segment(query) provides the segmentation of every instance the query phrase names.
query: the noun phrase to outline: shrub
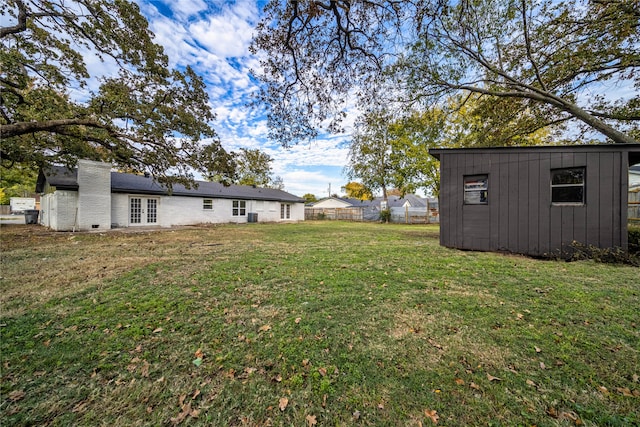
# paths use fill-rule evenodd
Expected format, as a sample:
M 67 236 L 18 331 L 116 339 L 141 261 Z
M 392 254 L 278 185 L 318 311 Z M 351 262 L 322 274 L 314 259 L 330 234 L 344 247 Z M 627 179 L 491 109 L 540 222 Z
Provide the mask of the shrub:
M 387 223 L 391 222 L 391 210 L 389 209 L 385 209 L 380 211 L 380 220 L 385 223 Z
M 628 243 L 629 253 L 633 254 L 640 255 L 640 227 L 636 226 L 630 226 L 628 229 Z
M 621 248 L 601 248 L 591 245 L 586 245 L 582 243 L 574 241 L 570 246 L 570 251 L 564 258 L 568 261 L 591 260 L 602 263 L 617 264 L 627 264 L 635 266 L 640 266 L 640 258 L 629 251 L 625 251 Z

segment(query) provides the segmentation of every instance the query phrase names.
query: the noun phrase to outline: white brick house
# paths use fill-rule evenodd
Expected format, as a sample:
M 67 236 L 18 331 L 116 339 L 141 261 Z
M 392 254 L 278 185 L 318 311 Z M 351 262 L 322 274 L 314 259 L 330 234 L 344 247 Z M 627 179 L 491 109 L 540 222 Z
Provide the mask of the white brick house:
M 38 179 L 36 191 L 42 193 L 40 223 L 54 230 L 63 231 L 120 228 L 125 227 L 153 226 L 166 227 L 207 223 L 292 222 L 304 220 L 304 199 L 280 190 L 247 186 L 230 186 L 209 182 L 198 182 L 198 188 L 188 189 L 181 185 L 174 185 L 172 193 L 151 178 L 139 175 L 112 172 L 109 164 L 84 160 L 79 160 L 77 169 L 72 170 L 57 166 L 40 172 Z

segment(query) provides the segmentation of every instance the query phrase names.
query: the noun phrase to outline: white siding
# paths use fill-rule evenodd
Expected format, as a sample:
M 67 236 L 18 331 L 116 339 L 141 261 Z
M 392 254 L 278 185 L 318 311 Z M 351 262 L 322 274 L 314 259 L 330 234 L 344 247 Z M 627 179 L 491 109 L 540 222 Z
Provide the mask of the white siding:
M 77 178 L 78 186 L 78 228 L 82 230 L 99 229 L 111 229 L 111 184 L 110 165 L 102 162 L 98 162 L 83 160 L 78 160 L 78 174 Z
M 342 200 L 334 198 L 330 198 L 319 201 L 313 204 L 312 208 L 344 208 L 352 206 L 351 204 Z
M 41 199 L 41 216 L 40 221 L 43 225 L 47 226 L 56 231 L 73 231 L 76 223 L 78 193 L 75 191 L 64 191 L 58 190 L 53 193 L 43 195 Z
M 213 199 L 213 210 L 203 209 L 203 197 L 165 196 L 151 196 L 128 194 L 113 194 L 111 204 L 111 219 L 114 227 L 123 227 L 136 226 L 129 223 L 129 201 L 131 197 L 158 198 L 158 221 L 157 226 L 165 227 L 214 223 L 246 223 L 248 216 L 232 216 L 232 199 Z M 246 200 L 246 213 L 258 213 L 258 222 L 288 222 L 304 220 L 304 203 L 291 203 L 291 218 L 283 220 L 280 217 L 280 202 Z

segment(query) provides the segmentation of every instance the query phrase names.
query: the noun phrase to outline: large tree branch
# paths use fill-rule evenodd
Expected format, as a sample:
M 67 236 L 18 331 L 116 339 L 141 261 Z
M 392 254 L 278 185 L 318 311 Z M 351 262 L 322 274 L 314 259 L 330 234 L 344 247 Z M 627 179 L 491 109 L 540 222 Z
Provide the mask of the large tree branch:
M 635 139 L 624 133 L 617 130 L 587 111 L 568 101 L 549 94 L 548 97 L 541 93 L 520 90 L 508 91 L 500 91 L 485 89 L 480 87 L 461 84 L 447 84 L 452 89 L 465 90 L 491 96 L 510 98 L 525 98 L 552 105 L 561 110 L 570 114 L 577 119 L 583 122 L 602 133 L 616 143 L 639 143 Z
M 111 129 L 107 126 L 98 122 L 97 120 L 90 118 L 72 118 L 70 119 L 63 119 L 40 121 L 20 122 L 3 125 L 0 125 L 0 137 L 5 138 L 13 137 L 38 132 L 54 132 L 59 129 L 71 126 L 84 126 L 107 130 L 111 133 Z
M 538 82 L 543 90 L 548 90 L 542 78 L 536 62 L 533 57 L 531 49 L 531 45 L 529 35 L 529 30 L 527 18 L 526 1 L 522 0 L 521 3 L 522 9 L 523 31 L 525 40 L 526 52 L 527 57 L 533 68 Z
M 8 27 L 0 27 L 0 38 L 3 38 L 8 35 L 15 34 L 19 33 L 26 30 L 27 12 L 26 6 L 24 4 L 22 0 L 16 0 L 16 4 L 18 8 L 18 21 L 16 25 Z

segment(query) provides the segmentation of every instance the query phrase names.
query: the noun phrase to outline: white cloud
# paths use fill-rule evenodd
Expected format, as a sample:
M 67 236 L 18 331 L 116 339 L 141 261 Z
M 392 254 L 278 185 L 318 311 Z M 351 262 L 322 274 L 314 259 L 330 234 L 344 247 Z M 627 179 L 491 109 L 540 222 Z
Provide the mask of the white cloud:
M 203 79 L 207 85 L 212 110 L 216 115 L 214 125 L 224 149 L 237 152 L 240 148 L 259 149 L 273 158 L 273 174 L 283 178 L 286 191 L 299 195 L 311 193 L 319 197 L 327 197 L 330 184 L 332 193 L 340 193 L 340 188 L 347 182 L 342 172 L 347 160 L 346 136 L 324 137 L 312 142 L 304 142 L 287 149 L 268 141 L 266 120 L 262 113 L 246 106 L 257 89 L 249 74 L 251 69 L 258 70 L 260 66 L 258 57 L 250 55 L 248 49 L 259 14 L 255 1 L 239 0 L 231 4 L 224 1 L 178 0 L 174 2 L 163 0 L 164 5 L 170 9 L 174 16 L 166 17 L 149 0 L 138 0 L 145 15 L 150 20 L 150 29 L 156 34 L 156 42 L 164 46 L 172 67 L 190 65 Z
M 163 3 L 170 8 L 175 17 L 181 19 L 186 19 L 208 9 L 207 1 L 199 0 L 164 0 Z

